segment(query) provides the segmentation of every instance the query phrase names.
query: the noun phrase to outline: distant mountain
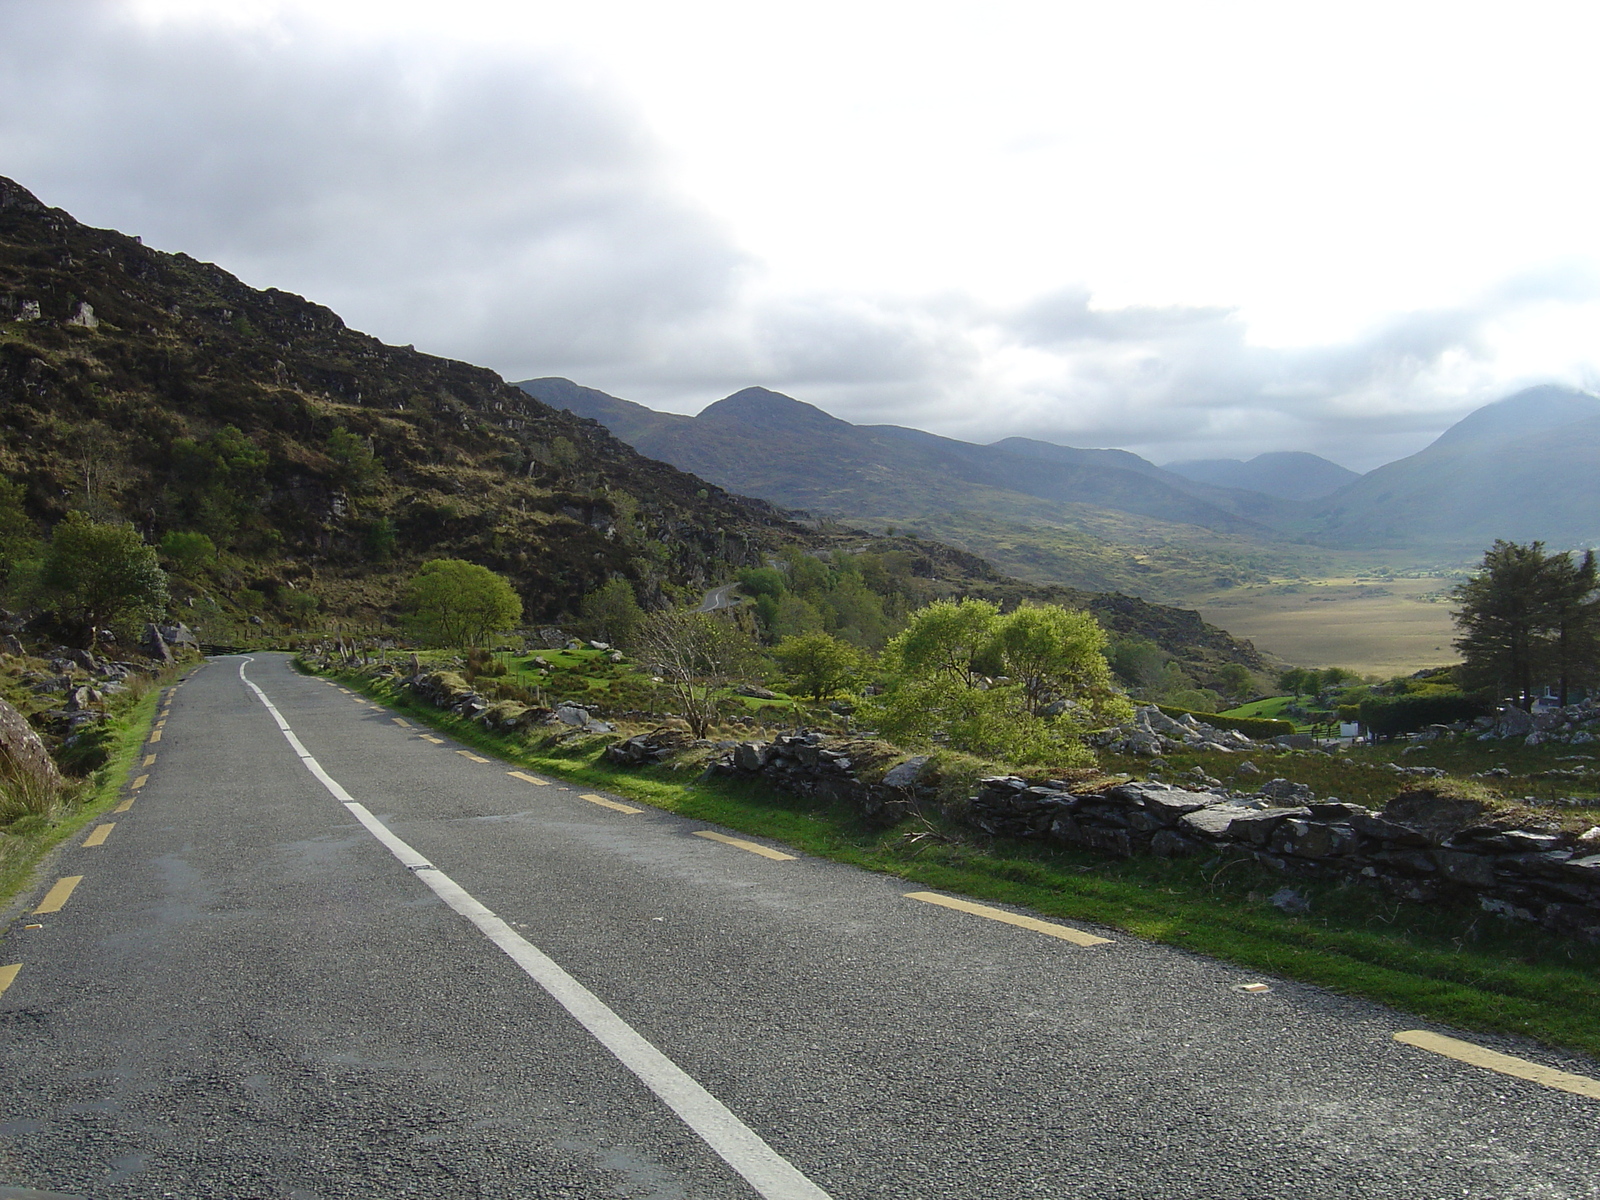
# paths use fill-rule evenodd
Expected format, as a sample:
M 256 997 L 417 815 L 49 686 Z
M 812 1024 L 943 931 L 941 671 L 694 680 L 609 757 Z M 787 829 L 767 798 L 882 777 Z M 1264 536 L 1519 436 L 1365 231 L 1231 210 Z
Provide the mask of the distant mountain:
M 712 404 L 693 417 L 658 412 L 561 379 L 535 379 L 517 385 L 536 398 L 600 422 L 640 452 L 664 460 L 733 491 L 820 514 L 903 522 L 958 509 L 1006 518 L 1057 516 L 1062 505 L 1086 505 L 1229 533 L 1271 537 L 1273 523 L 1304 518 L 1303 511 L 1288 502 L 1241 491 L 1216 488 L 1175 475 L 1123 450 L 1079 450 L 1014 437 L 987 447 L 897 426 L 856 426 L 788 396 L 759 387 L 747 388 Z
M 1319 541 L 1361 545 L 1481 547 L 1498 538 L 1524 541 L 1539 539 L 1558 547 L 1600 545 L 1600 397 L 1555 385 L 1526 390 L 1472 412 L 1417 454 L 1375 469 L 1321 502 L 1315 526 Z
M 1243 489 L 1293 501 L 1313 501 L 1328 495 L 1360 478 L 1358 473 L 1314 454 L 1290 451 L 1263 453 L 1247 461 L 1231 459 L 1200 459 L 1166 463 L 1164 469 L 1192 480 L 1218 487 Z

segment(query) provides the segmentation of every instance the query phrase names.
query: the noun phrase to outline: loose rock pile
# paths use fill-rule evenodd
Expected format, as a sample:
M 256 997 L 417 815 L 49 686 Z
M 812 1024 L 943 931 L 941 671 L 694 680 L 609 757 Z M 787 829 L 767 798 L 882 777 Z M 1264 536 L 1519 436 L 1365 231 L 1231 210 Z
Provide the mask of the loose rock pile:
M 1531 746 L 1551 742 L 1579 745 L 1595 742 L 1600 731 L 1600 700 L 1592 700 L 1581 703 L 1531 714 L 1515 706 L 1502 706 L 1492 715 L 1478 718 L 1474 723 L 1475 736 L 1480 740 L 1516 738 Z
M 1229 754 L 1258 747 L 1257 743 L 1240 731 L 1219 729 L 1201 722 L 1190 713 L 1179 719 L 1171 718 L 1152 705 L 1138 707 L 1130 724 L 1094 733 L 1087 739 L 1095 746 L 1117 752 L 1152 757 L 1185 749 L 1206 750 Z
M 831 738 L 815 731 L 779 736 L 769 742 L 741 742 L 710 768 L 715 773 L 761 777 L 774 786 L 796 794 L 845 803 L 869 823 L 886 826 L 895 823 L 933 797 L 927 757 L 912 758 L 883 773 L 877 781 L 869 781 L 883 765 L 902 755 L 897 749 L 884 743 L 860 738 Z

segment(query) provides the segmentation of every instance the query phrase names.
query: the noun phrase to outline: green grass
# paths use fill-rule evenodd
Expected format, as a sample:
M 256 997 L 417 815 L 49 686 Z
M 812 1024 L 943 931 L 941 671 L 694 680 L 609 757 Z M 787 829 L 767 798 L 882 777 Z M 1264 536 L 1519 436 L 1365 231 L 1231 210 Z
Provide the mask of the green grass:
M 1115 859 L 1029 842 L 987 841 L 934 820 L 880 832 L 863 827 L 848 810 L 787 795 L 750 781 L 698 779 L 697 764 L 679 771 L 666 766 L 635 772 L 610 767 L 598 758 L 605 739 L 591 738 L 543 748 L 488 732 L 470 722 L 397 698 L 390 687 L 350 673 L 340 680 L 504 760 L 697 819 L 779 841 L 804 852 L 896 876 L 916 885 L 1021 906 L 1051 917 L 1097 923 L 1230 962 L 1245 971 L 1295 979 L 1379 1002 L 1459 1028 L 1518 1034 L 1600 1056 L 1600 948 L 1579 945 L 1476 911 L 1395 902 L 1367 887 L 1285 879 L 1244 858 L 1199 860 Z M 1296 755 L 1258 764 L 1269 777 L 1280 763 L 1286 776 L 1327 771 L 1327 783 L 1342 782 L 1344 797 L 1380 804 L 1399 788 L 1393 773 L 1320 755 Z M 1280 912 L 1266 898 L 1288 883 L 1309 899 L 1310 911 L 1298 917 Z M 1169 768 L 1238 766 L 1238 757 L 1211 755 L 1203 762 L 1174 756 Z
M 24 817 L 0 831 L 0 907 L 7 906 L 28 882 L 37 864 L 52 850 L 115 805 L 152 726 L 163 681 L 158 681 L 107 721 L 112 734 L 108 761 L 85 779 L 71 782 L 51 815 Z

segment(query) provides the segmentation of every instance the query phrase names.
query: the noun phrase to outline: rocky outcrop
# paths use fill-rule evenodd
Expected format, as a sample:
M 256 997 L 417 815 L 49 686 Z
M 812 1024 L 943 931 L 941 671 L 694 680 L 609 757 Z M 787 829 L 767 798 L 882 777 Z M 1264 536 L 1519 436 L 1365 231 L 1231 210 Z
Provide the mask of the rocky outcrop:
M 1491 715 L 1477 718 L 1473 726 L 1473 735 L 1480 740 L 1518 739 L 1531 746 L 1551 742 L 1576 745 L 1593 743 L 1600 735 L 1600 700 L 1590 700 L 1582 703 L 1530 713 L 1516 706 L 1502 706 Z M 1446 731 L 1446 727 L 1437 727 L 1427 733 L 1437 737 Z
M 52 789 L 60 786 L 63 781 L 54 761 L 42 741 L 22 713 L 4 700 L 0 700 L 0 768 L 12 775 L 25 777 L 35 783 Z

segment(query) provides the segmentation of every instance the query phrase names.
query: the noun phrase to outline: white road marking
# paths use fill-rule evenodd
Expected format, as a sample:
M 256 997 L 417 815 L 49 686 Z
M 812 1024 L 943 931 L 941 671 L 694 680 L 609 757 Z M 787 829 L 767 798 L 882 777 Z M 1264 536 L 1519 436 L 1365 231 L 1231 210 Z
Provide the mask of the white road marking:
M 244 667 L 254 660 L 246 656 L 239 665 L 239 677 L 264 705 L 307 770 L 411 872 L 511 958 L 653 1092 L 766 1200 L 832 1200 L 826 1193 L 779 1154 L 725 1106 L 635 1030 L 590 991 L 396 835 L 334 780 L 305 748 L 262 689 L 247 678 Z

